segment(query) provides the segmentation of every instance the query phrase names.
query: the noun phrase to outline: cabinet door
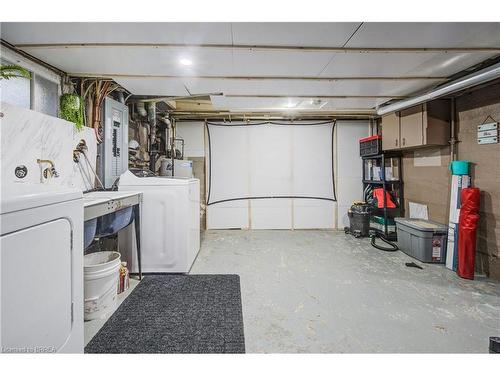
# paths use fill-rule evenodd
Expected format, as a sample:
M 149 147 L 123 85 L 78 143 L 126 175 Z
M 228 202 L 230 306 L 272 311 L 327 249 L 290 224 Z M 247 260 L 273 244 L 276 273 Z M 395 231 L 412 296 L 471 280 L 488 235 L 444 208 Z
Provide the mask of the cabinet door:
M 400 121 L 399 116 L 395 113 L 393 113 L 382 117 L 382 149 L 387 150 L 396 149 L 400 147 Z
M 450 121 L 451 115 L 450 100 L 437 100 L 432 102 L 426 103 L 424 110 L 424 122 L 423 126 L 424 132 L 424 143 L 427 145 L 447 145 L 450 138 L 450 132 L 451 128 Z
M 0 254 L 1 276 L 0 280 L 1 300 L 1 319 L 0 340 L 2 348 L 11 350 L 42 351 L 57 351 L 66 343 L 72 329 L 72 282 L 71 259 L 72 245 L 71 234 L 72 230 L 70 222 L 65 219 L 59 219 L 0 237 Z
M 400 131 L 401 148 L 405 148 L 412 147 L 421 146 L 424 144 L 423 127 L 423 109 L 422 104 L 418 106 L 414 107 L 401 111 L 401 119 L 400 123 L 401 133 Z

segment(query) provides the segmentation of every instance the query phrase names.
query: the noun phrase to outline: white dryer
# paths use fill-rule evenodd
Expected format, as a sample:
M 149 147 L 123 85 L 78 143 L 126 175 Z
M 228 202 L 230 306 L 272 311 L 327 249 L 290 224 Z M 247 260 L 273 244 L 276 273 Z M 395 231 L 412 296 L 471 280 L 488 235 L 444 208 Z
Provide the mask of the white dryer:
M 200 249 L 200 185 L 198 179 L 186 178 L 157 177 L 151 174 L 140 171 L 127 171 L 119 178 L 118 191 L 139 191 L 143 193 L 143 200 L 141 210 L 141 259 L 143 272 L 188 273 Z M 132 272 L 138 272 L 133 230 L 127 230 L 120 234 L 120 251 L 127 259 Z
M 1 230 L 0 245 L 0 346 L 3 352 L 19 352 L 36 353 L 59 352 L 82 353 L 84 344 L 83 321 L 83 207 L 82 192 L 51 185 L 21 183 L 2 187 L 0 210 L 0 226 Z

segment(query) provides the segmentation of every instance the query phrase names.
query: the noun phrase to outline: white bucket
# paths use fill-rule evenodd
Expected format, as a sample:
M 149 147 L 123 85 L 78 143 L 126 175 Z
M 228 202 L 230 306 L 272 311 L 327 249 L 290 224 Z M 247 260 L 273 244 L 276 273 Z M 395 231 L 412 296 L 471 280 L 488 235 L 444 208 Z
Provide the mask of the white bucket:
M 104 316 L 110 307 L 116 306 L 116 301 L 119 278 L 119 271 L 121 262 L 120 257 L 120 252 L 104 251 L 89 254 L 84 256 L 84 320 L 92 320 Z

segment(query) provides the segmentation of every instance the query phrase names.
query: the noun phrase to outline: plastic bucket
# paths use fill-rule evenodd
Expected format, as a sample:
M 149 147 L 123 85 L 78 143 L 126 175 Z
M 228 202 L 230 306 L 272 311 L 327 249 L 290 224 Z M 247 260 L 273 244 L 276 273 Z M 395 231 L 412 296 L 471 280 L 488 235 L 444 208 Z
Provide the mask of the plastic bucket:
M 84 256 L 84 320 L 91 320 L 102 317 L 107 312 L 110 307 L 116 306 L 116 300 L 119 278 L 119 270 L 121 262 L 120 253 L 109 251 L 103 251 L 89 254 Z
M 449 168 L 453 175 L 469 175 L 469 161 L 463 160 L 459 160 L 455 161 L 451 161 Z

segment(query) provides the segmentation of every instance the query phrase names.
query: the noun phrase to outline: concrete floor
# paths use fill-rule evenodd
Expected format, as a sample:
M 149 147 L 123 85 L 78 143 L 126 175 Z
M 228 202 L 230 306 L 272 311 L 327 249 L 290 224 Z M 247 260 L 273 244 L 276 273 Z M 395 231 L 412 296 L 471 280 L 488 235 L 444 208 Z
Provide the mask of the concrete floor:
M 192 274 L 219 273 L 240 275 L 241 280 L 246 347 L 247 353 L 352 352 L 488 352 L 488 336 L 500 336 L 500 284 L 483 278 L 473 281 L 461 279 L 441 265 L 422 264 L 401 252 L 389 253 L 379 251 L 371 247 L 368 239 L 356 239 L 341 232 L 328 231 L 206 231 L 202 237 L 201 251 L 191 271 Z M 414 261 L 423 266 L 423 270 L 406 267 L 404 263 Z

